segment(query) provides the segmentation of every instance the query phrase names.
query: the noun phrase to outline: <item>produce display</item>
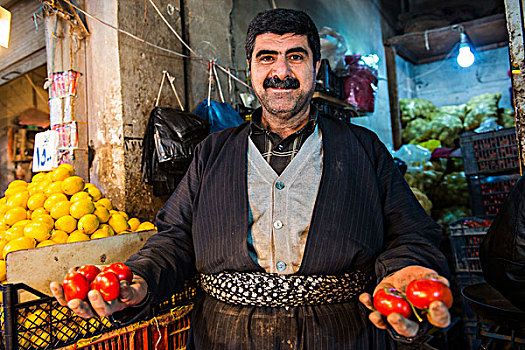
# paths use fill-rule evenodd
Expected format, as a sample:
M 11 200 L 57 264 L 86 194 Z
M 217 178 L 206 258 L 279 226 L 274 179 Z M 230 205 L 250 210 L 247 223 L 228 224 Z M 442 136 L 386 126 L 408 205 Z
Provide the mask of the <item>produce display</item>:
M 412 99 L 400 99 L 401 120 L 403 125 L 402 134 L 403 143 L 422 146 L 433 152 L 436 148 L 441 147 L 455 148 L 459 147 L 459 134 L 464 131 L 475 130 L 483 124 L 484 129 L 488 126 L 515 127 L 515 115 L 512 109 L 499 108 L 498 104 L 502 95 L 498 93 L 488 93 L 472 97 L 466 104 L 437 107 L 430 101 L 418 98 Z M 423 207 L 448 233 L 448 225 L 458 219 L 472 215 L 469 206 L 469 198 L 467 182 L 461 158 L 447 158 L 449 159 L 434 160 L 421 163 L 420 169 L 411 172 L 411 166 L 404 177 Z
M 30 183 L 20 180 L 16 180 L 11 182 L 5 192 L 5 197 L 0 198 L 0 247 L 2 254 L 0 262 L 0 281 L 6 280 L 5 257 L 9 252 L 53 245 L 98 239 L 120 234 L 155 229 L 154 225 L 149 222 L 141 222 L 136 218 L 130 218 L 126 212 L 116 210 L 113 204 L 95 185 L 86 182 L 80 177 L 74 175 L 74 168 L 68 164 L 62 164 L 52 171 L 37 173 Z
M 510 109 L 500 108 L 498 105 L 502 95 L 498 93 L 494 94 L 488 93 L 471 98 L 466 104 L 437 107 L 429 101 L 420 98 L 410 99 L 400 99 L 401 120 L 403 125 L 402 136 L 404 144 L 419 144 L 422 142 L 430 140 L 440 140 L 442 147 L 456 147 L 459 133 L 463 131 L 473 130 L 479 127 L 483 121 L 489 118 L 493 118 L 500 125 L 504 127 L 513 127 L 515 123 L 514 120 L 514 111 Z

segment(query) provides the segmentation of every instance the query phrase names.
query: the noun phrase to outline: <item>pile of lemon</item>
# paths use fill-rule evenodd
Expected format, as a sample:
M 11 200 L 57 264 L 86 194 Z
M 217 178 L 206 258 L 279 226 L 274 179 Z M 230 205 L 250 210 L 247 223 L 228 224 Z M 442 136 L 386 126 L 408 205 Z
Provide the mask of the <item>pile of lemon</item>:
M 0 199 L 0 262 L 0 281 L 6 280 L 5 258 L 8 253 L 14 251 L 58 244 L 77 242 L 108 237 L 118 234 L 155 229 L 154 225 L 149 222 L 141 222 L 136 218 L 129 218 L 126 212 L 115 210 L 113 203 L 94 185 L 86 182 L 80 177 L 74 175 L 74 168 L 68 164 L 62 164 L 52 171 L 37 173 L 30 183 L 20 180 L 12 181 L 5 192 L 5 197 Z
M 65 342 L 69 341 L 80 333 L 83 335 L 91 334 L 102 328 L 109 328 L 113 326 L 107 318 L 98 318 L 82 319 L 76 316 L 72 316 L 71 311 L 66 307 L 57 305 L 51 310 L 51 314 L 47 311 L 40 309 L 33 311 L 27 310 L 18 316 L 18 320 L 19 326 L 18 335 L 19 348 L 23 349 L 28 348 L 43 348 L 51 345 L 51 336 L 50 331 L 57 340 Z M 45 326 L 50 322 L 52 323 L 52 328 Z

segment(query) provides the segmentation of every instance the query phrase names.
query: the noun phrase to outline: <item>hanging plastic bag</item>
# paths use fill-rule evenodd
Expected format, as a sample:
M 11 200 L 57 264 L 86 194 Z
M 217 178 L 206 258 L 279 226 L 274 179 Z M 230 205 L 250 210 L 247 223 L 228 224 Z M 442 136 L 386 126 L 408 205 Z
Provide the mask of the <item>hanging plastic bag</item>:
M 209 75 L 208 98 L 202 101 L 197 107 L 194 113 L 206 120 L 210 125 L 210 133 L 234 127 L 241 125 L 244 121 L 237 111 L 228 103 L 225 102 L 222 92 L 222 89 L 215 68 L 215 64 L 212 60 L 209 66 Z M 211 87 L 214 75 L 217 83 L 218 90 L 222 102 L 211 101 Z
M 398 151 L 392 152 L 393 157 L 401 159 L 407 164 L 407 173 L 418 172 L 423 170 L 423 164 L 428 161 L 431 157 L 431 152 L 427 149 L 418 145 L 403 145 Z
M 344 82 L 345 100 L 349 103 L 355 106 L 361 111 L 373 114 L 375 105 L 375 95 L 377 88 L 378 81 L 377 74 L 377 70 L 364 64 L 361 59 L 362 55 L 347 55 L 345 58 L 349 75 L 344 78 Z
M 173 84 L 173 79 L 168 73 L 164 72 L 155 107 L 150 114 L 143 141 L 142 171 L 145 184 L 153 185 L 153 194 L 157 196 L 170 195 L 176 187 L 186 172 L 192 159 L 196 145 L 209 135 L 209 124 L 201 118 L 191 113 L 184 111 Z M 166 75 L 176 96 L 181 110 L 167 107 L 157 107 L 164 80 Z
M 241 125 L 244 121 L 237 111 L 228 103 L 222 103 L 214 101 L 209 101 L 205 99 L 196 107 L 195 114 L 208 121 L 210 125 L 210 131 L 211 133 L 225 129 Z

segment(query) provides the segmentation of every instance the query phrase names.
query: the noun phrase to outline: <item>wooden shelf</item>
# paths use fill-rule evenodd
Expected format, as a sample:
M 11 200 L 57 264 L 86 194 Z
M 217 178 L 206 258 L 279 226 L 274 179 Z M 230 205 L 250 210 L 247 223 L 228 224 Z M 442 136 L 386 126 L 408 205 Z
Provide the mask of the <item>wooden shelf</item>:
M 459 42 L 460 38 L 460 34 L 458 30 L 458 26 L 462 26 L 469 39 L 472 43 L 476 51 L 482 51 L 502 47 L 508 45 L 508 35 L 504 13 L 490 16 L 441 28 L 427 30 L 426 32 L 411 33 L 400 36 L 393 37 L 385 41 L 385 45 L 394 48 L 396 53 L 403 58 L 414 64 L 422 64 L 444 59 Z

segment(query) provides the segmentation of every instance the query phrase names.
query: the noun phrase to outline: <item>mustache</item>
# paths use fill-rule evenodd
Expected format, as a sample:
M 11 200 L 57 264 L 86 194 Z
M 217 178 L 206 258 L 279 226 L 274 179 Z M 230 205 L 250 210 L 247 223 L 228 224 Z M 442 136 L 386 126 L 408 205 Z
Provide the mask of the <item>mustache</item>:
M 268 77 L 270 78 L 266 78 L 263 82 L 263 88 L 268 89 L 266 88 L 288 89 L 298 89 L 300 86 L 300 82 L 295 78 L 288 78 L 284 80 L 279 79 L 281 78 L 275 77 Z

